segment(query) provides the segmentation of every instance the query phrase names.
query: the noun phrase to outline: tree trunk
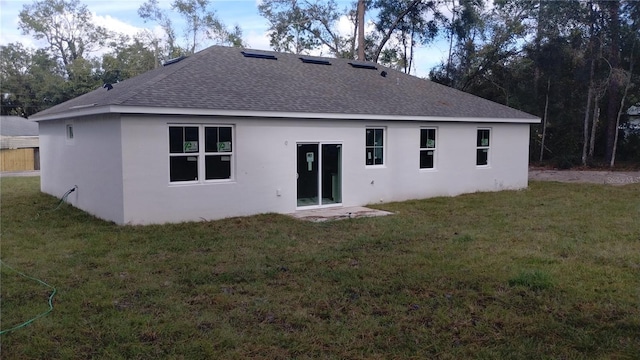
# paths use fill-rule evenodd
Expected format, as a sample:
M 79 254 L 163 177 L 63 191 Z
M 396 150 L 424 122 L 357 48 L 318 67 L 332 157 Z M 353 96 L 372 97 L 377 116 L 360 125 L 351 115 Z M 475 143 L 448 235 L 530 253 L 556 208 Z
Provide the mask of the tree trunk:
M 597 95 L 595 99 L 594 108 L 592 122 L 592 126 L 590 138 L 589 145 L 588 159 L 593 159 L 594 154 L 596 134 L 597 126 L 599 121 L 600 109 L 598 102 L 599 97 Z
M 612 169 L 614 167 L 615 163 L 615 157 L 616 153 L 619 134 L 619 128 L 620 118 L 623 111 L 624 102 L 625 102 L 629 85 L 627 85 L 631 82 L 628 82 L 626 86 L 625 85 L 625 90 L 620 102 L 620 107 L 617 116 L 615 125 L 616 125 L 615 129 L 615 133 L 611 158 L 609 165 Z
M 456 9 L 455 0 L 452 0 L 452 20 L 450 32 L 449 47 L 448 60 L 446 66 L 446 78 L 448 82 L 449 80 L 451 63 L 452 59 L 452 51 L 454 32 L 454 26 L 456 15 Z M 448 83 L 451 85 L 452 81 Z
M 583 127 L 583 145 L 581 161 L 583 166 L 586 166 L 587 162 L 587 154 L 589 138 L 589 119 L 593 90 L 592 79 L 590 79 L 590 83 L 588 91 L 587 100 L 587 104 L 586 106 Z M 591 65 L 592 73 L 593 77 L 593 60 Z
M 545 107 L 543 121 L 543 127 L 541 143 L 540 157 L 539 160 L 541 162 L 543 161 L 543 157 L 545 145 L 546 129 L 547 124 L 548 108 L 549 101 L 550 83 L 550 78 L 548 78 L 547 90 L 546 95 Z
M 364 0 L 358 0 L 357 11 L 357 16 L 358 38 L 358 60 L 363 61 L 365 60 L 365 23 L 364 19 L 365 7 Z
M 619 111 L 620 101 L 620 84 L 617 76 L 612 76 L 608 89 L 607 119 L 606 138 L 605 161 L 609 164 L 613 159 L 615 138 L 617 131 L 617 115 Z M 618 0 L 607 3 L 609 16 L 610 52 L 610 57 L 609 61 L 614 72 L 619 68 L 620 59 L 619 36 L 619 16 L 618 12 L 620 4 Z
M 412 0 L 407 6 L 407 8 L 402 11 L 395 19 L 383 37 L 380 41 L 375 51 L 372 61 L 377 63 L 381 53 L 384 47 L 389 40 L 393 32 L 403 18 L 421 2 L 421 0 Z
M 619 133 L 619 128 L 620 120 L 624 107 L 624 105 L 628 91 L 631 85 L 631 83 L 634 59 L 633 60 L 633 55 L 635 48 L 636 42 L 634 41 L 631 51 L 629 69 L 627 79 L 625 79 L 626 84 L 620 104 L 619 110 L 617 115 L 616 124 L 616 130 L 615 134 L 613 147 L 612 154 L 609 166 L 614 168 L 615 162 L 615 157 L 617 148 Z

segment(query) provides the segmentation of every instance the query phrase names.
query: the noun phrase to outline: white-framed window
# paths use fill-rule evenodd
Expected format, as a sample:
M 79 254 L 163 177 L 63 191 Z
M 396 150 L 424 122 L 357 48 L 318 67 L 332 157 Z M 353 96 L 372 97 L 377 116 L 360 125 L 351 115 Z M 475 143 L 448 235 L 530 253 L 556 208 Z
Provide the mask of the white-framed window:
M 490 139 L 491 129 L 487 128 L 478 128 L 477 131 L 477 135 L 476 166 L 489 166 L 490 143 Z
M 365 162 L 366 165 L 384 165 L 384 138 L 385 128 L 366 128 L 366 140 L 365 149 L 366 153 Z
M 233 175 L 233 127 L 229 125 L 194 125 L 170 124 L 169 129 L 169 175 L 171 183 L 182 182 L 197 182 L 232 179 Z
M 436 140 L 437 128 L 421 128 L 420 131 L 420 169 L 434 169 L 436 161 Z
M 74 125 L 73 121 L 69 121 L 65 122 L 65 137 L 67 144 L 73 144 L 74 142 Z

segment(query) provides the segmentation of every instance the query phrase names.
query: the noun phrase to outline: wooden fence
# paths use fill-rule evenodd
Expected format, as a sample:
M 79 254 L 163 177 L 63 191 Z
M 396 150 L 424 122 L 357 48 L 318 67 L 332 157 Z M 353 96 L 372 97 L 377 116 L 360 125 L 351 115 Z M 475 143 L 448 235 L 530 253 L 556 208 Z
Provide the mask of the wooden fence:
M 23 148 L 21 149 L 4 149 L 0 150 L 0 171 L 18 171 L 39 170 L 39 153 L 38 149 L 30 148 Z

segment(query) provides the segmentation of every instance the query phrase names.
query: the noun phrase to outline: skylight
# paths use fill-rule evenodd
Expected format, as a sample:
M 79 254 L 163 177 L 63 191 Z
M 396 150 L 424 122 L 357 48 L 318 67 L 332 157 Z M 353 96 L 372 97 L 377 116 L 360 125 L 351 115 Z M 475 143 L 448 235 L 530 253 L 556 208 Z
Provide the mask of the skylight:
M 241 51 L 244 57 L 257 58 L 266 59 L 277 60 L 277 57 L 273 55 L 258 52 L 250 51 Z
M 349 66 L 350 65 L 355 68 L 368 69 L 373 70 L 377 70 L 377 67 L 374 65 L 370 63 L 366 63 L 362 62 L 363 63 L 357 62 L 349 62 Z
M 306 57 L 300 57 L 299 59 L 304 63 L 316 64 L 321 65 L 331 65 L 331 63 L 327 60 L 314 58 Z

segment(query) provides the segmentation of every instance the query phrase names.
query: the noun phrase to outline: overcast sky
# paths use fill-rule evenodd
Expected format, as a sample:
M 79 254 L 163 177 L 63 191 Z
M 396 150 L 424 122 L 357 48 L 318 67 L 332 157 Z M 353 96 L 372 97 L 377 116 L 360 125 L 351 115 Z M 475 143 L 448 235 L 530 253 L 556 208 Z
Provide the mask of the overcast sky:
M 239 24 L 243 32 L 243 38 L 250 48 L 270 50 L 269 41 L 267 33 L 268 24 L 266 20 L 258 14 L 257 4 L 261 0 L 212 0 L 213 7 L 221 20 L 229 27 Z M 144 28 L 152 29 L 154 24 L 144 23 L 136 11 L 145 0 L 81 0 L 93 14 L 96 23 L 118 32 L 134 35 Z M 0 45 L 16 42 L 21 43 L 27 47 L 36 48 L 44 47 L 45 43 L 36 41 L 30 36 L 22 35 L 18 27 L 18 15 L 25 4 L 30 4 L 34 1 L 14 0 L 0 0 Z M 415 57 L 416 68 L 414 75 L 426 77 L 430 69 L 446 56 L 447 47 L 442 41 L 417 50 Z M 337 0 L 341 8 L 350 4 L 352 0 Z M 162 7 L 169 8 L 170 0 L 158 0 Z M 349 25 L 345 18 L 344 25 L 345 31 L 349 31 Z

